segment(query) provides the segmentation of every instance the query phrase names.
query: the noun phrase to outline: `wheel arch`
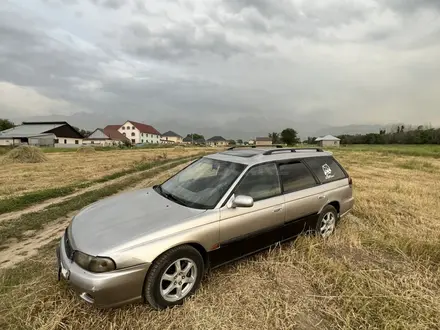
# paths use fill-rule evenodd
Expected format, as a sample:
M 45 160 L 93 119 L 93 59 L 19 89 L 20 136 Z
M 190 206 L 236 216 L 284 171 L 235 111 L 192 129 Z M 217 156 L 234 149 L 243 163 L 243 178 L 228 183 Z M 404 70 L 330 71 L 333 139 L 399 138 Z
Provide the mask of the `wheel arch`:
M 336 200 L 332 201 L 331 201 L 327 203 L 327 204 L 322 207 L 318 214 L 321 214 L 324 208 L 330 205 L 331 206 L 332 206 L 336 209 L 338 216 L 340 213 L 340 202 Z
M 326 205 L 330 205 L 332 206 L 336 209 L 338 214 L 340 213 L 340 203 L 337 201 L 334 201 L 330 202 Z

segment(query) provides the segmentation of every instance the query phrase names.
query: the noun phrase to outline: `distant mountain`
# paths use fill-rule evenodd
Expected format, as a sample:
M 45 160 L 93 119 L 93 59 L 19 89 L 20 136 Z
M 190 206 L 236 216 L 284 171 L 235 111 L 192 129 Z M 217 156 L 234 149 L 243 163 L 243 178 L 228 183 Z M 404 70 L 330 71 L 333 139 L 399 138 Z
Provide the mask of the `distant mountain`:
M 178 118 L 173 117 L 149 122 L 145 122 L 153 126 L 161 132 L 171 130 L 183 136 L 191 132 L 203 134 L 207 138 L 217 135 L 220 135 L 228 139 L 250 139 L 259 136 L 266 136 L 271 132 L 278 132 L 287 127 L 291 127 L 297 130 L 302 140 L 309 136 L 314 137 L 323 136 L 329 134 L 333 135 L 377 133 L 384 128 L 388 130 L 394 125 L 351 125 L 334 127 L 311 121 L 305 121 L 282 118 L 270 117 L 266 118 L 256 117 L 249 117 L 235 118 L 222 123 L 212 120 L 204 118 L 196 118 L 189 120 L 184 117 Z M 86 113 L 81 113 L 76 113 L 70 116 L 61 115 L 39 116 L 20 118 L 11 118 L 17 125 L 23 121 L 66 121 L 70 124 L 82 129 L 91 130 L 104 127 L 109 124 L 122 124 L 128 119 L 144 122 L 140 118 L 127 118 L 117 115 Z

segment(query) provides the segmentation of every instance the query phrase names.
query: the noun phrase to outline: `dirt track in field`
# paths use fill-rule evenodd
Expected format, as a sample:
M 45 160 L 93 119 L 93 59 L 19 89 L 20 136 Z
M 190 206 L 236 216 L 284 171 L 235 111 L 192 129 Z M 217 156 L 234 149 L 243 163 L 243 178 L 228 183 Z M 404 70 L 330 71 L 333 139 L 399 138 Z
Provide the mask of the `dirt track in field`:
M 0 269 L 12 267 L 20 262 L 38 255 L 38 250 L 56 239 L 60 238 L 76 211 L 56 220 L 42 230 L 37 232 L 34 231 L 28 232 L 25 239 L 18 241 L 17 240 L 11 241 L 6 249 L 0 251 Z M 189 164 L 189 162 L 168 170 L 152 178 L 149 178 L 140 182 L 134 186 L 123 191 L 126 191 L 144 188 L 160 182 L 167 178 Z M 72 198 L 81 193 L 82 193 L 88 190 L 82 190 L 81 192 L 70 195 L 62 199 L 58 199 L 58 202 Z M 117 180 L 114 180 L 98 186 L 90 187 L 90 190 L 101 188 Z M 51 203 L 44 205 L 46 207 L 55 201 L 51 200 Z M 141 172 L 137 172 L 135 175 L 139 174 Z M 42 207 L 37 210 L 43 209 L 44 207 Z
M 107 186 L 111 184 L 119 182 L 123 180 L 140 174 L 146 172 L 156 169 L 159 169 L 174 163 L 172 162 L 154 168 L 129 174 L 116 179 L 111 180 L 103 183 L 96 184 L 92 186 L 85 188 L 79 190 L 71 194 L 64 196 L 56 198 L 50 199 L 41 203 L 16 212 L 11 212 L 0 215 L 0 222 L 11 220 L 19 217 L 25 214 L 30 213 L 36 212 L 40 211 L 53 204 L 56 204 L 70 199 L 74 197 L 90 191 L 96 190 Z

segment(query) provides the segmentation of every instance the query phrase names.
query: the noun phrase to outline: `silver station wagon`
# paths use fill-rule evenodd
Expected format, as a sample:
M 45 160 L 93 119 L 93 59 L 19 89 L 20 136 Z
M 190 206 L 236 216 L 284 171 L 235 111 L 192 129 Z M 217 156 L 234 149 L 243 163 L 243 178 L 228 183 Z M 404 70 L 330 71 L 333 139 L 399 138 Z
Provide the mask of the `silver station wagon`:
M 83 209 L 75 216 L 66 230 L 57 249 L 59 277 L 67 281 L 83 300 L 102 308 L 119 306 L 127 303 L 143 301 L 158 309 L 180 304 L 196 291 L 207 269 L 211 269 L 296 237 L 305 232 L 312 232 L 324 238 L 332 234 L 339 219 L 353 208 L 352 181 L 348 174 L 329 152 L 317 149 L 260 148 L 232 148 L 227 150 L 198 159 L 159 186 L 123 193 L 97 202 Z

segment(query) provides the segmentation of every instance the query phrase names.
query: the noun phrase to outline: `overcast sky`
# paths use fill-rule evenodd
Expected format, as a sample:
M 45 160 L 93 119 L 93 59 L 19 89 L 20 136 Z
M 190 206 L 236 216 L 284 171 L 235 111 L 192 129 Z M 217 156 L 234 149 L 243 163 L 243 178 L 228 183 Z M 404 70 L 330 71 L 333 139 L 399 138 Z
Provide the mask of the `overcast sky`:
M 276 122 L 284 126 L 306 121 L 332 125 L 399 122 L 440 125 L 440 0 L 136 0 L 0 0 L 0 117 L 20 117 L 83 112 L 116 116 L 152 123 L 170 120 L 204 126 L 240 124 L 245 131 L 251 125 L 266 127 Z

